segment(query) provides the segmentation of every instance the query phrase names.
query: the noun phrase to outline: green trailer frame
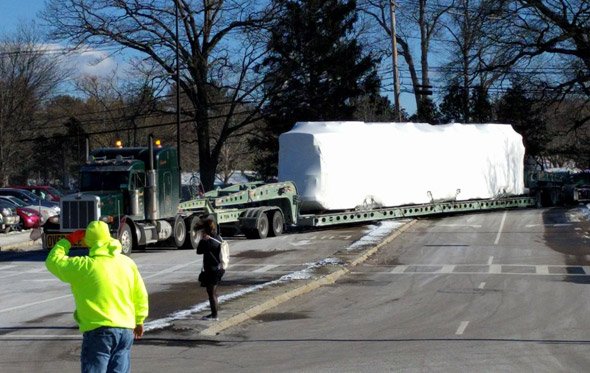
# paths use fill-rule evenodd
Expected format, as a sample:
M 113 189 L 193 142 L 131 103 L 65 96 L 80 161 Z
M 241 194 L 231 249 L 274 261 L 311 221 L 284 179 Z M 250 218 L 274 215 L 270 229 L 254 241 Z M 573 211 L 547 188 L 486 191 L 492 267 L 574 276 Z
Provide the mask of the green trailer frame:
M 393 219 L 460 213 L 477 212 L 506 209 L 535 207 L 537 203 L 536 198 L 528 196 L 505 196 L 493 199 L 488 199 L 457 201 L 435 201 L 425 204 L 389 207 L 378 207 L 364 206 L 348 211 L 335 211 L 307 214 L 299 214 L 299 200 L 294 183 L 288 181 L 268 184 L 256 183 L 238 184 L 206 193 L 203 197 L 180 203 L 180 211 L 185 214 L 196 214 L 213 216 L 219 224 L 236 224 L 250 238 L 266 238 L 266 232 L 255 232 L 260 229 L 269 228 L 269 235 L 281 234 L 273 224 L 284 224 L 297 227 L 319 227 L 370 222 Z

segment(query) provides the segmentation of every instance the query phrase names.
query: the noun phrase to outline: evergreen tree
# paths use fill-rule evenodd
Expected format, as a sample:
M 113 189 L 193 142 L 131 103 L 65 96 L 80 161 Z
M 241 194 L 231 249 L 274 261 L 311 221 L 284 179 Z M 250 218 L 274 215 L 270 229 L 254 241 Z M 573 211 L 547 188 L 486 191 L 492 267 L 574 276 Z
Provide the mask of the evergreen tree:
M 500 100 L 497 109 L 498 122 L 511 124 L 516 131 L 523 136 L 523 142 L 528 156 L 535 157 L 546 155 L 546 151 L 545 147 L 551 140 L 547 130 L 546 124 L 539 113 L 535 108 L 537 102 L 532 98 L 527 96 L 523 86 L 515 82 L 513 85 Z
M 447 88 L 447 92 L 443 99 L 443 101 L 440 106 L 440 110 L 442 118 L 443 123 L 457 122 L 461 122 L 463 119 L 463 89 L 458 84 L 454 83 Z
M 281 12 L 271 30 L 269 45 L 270 53 L 261 66 L 266 78 L 266 93 L 271 99 L 265 109 L 267 120 L 259 135 L 251 144 L 255 148 L 258 155 L 256 160 L 257 170 L 264 176 L 275 176 L 278 157 L 278 135 L 289 130 L 298 121 L 314 121 L 351 120 L 355 112 L 355 100 L 364 96 L 377 97 L 380 86 L 376 71 L 377 60 L 370 54 L 364 54 L 361 47 L 352 34 L 357 17 L 356 12 L 356 0 L 275 0 L 275 5 L 280 6 Z
M 476 123 L 489 123 L 492 119 L 492 105 L 490 102 L 488 93 L 486 89 L 480 85 L 478 85 L 472 89 L 472 93 L 470 97 L 470 118 L 471 122 Z
M 447 93 L 444 97 L 440 107 L 443 123 L 453 122 L 472 123 L 486 123 L 492 121 L 492 107 L 487 90 L 480 85 L 478 85 L 470 89 L 468 108 L 468 117 L 465 119 L 464 106 L 464 88 L 456 83 L 452 83 L 447 89 Z

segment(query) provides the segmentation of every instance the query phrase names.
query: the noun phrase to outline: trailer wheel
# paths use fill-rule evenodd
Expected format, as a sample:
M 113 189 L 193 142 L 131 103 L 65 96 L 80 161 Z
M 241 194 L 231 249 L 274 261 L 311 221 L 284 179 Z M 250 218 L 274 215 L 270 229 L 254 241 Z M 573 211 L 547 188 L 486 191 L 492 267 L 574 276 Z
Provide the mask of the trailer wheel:
M 261 213 L 257 220 L 257 222 L 255 232 L 255 238 L 257 238 L 261 239 L 266 238 L 269 232 L 269 224 L 268 215 L 265 213 Z
M 128 256 L 131 254 L 133 247 L 133 236 L 131 228 L 127 223 L 124 223 L 121 227 L 119 239 L 120 243 L 121 241 L 122 248 L 122 252 L 123 254 Z
M 187 236 L 187 232 L 185 220 L 182 216 L 177 216 L 174 223 L 173 233 L 175 246 L 178 248 L 186 249 L 185 244 Z
M 284 225 L 284 219 L 281 211 L 275 211 L 272 215 L 271 221 L 272 219 L 271 229 L 269 233 L 269 235 L 275 237 L 275 236 L 279 236 L 283 233 Z

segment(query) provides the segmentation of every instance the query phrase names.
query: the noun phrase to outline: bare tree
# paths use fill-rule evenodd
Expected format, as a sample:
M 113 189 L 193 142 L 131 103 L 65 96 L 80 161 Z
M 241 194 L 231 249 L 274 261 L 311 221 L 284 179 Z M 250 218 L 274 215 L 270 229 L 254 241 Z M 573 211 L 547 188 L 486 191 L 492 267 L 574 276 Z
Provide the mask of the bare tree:
M 432 103 L 430 98 L 432 87 L 430 72 L 429 55 L 431 53 L 432 41 L 441 31 L 441 18 L 452 6 L 442 6 L 437 2 L 426 0 L 418 0 L 414 2 L 397 4 L 396 8 L 399 15 L 399 28 L 396 32 L 396 39 L 399 49 L 398 54 L 403 57 L 409 71 L 411 86 L 415 94 L 416 105 L 420 120 L 427 120 L 431 118 L 420 118 L 420 113 L 427 113 Z M 390 7 L 393 0 L 361 0 L 358 7 L 373 20 L 388 36 L 392 34 L 390 19 Z M 381 40 L 381 47 L 388 47 L 391 52 L 391 45 L 387 46 L 388 40 Z M 418 51 L 412 48 L 416 43 L 411 42 L 413 38 L 418 38 Z
M 259 31 L 273 17 L 267 1 L 177 0 L 153 0 L 149 1 L 123 0 L 49 0 L 43 17 L 52 27 L 52 37 L 61 40 L 68 40 L 79 46 L 89 44 L 98 47 L 111 45 L 135 50 L 162 68 L 162 78 L 171 82 L 175 80 L 177 43 L 180 66 L 179 88 L 189 101 L 192 108 L 183 108 L 183 112 L 191 114 L 196 137 L 201 178 L 206 189 L 212 189 L 222 147 L 230 137 L 259 119 L 258 110 L 264 102 L 260 89 L 262 83 L 256 74 L 252 74 L 254 66 L 264 54 L 264 40 Z M 212 117 L 222 122 L 218 137 L 213 138 L 211 134 Z M 236 121 L 236 114 L 248 108 L 248 115 L 240 115 Z M 217 102 L 212 97 L 223 97 L 224 102 Z M 179 23 L 178 34 L 175 26 L 177 19 Z M 226 92 L 223 96 L 217 95 L 220 91 Z M 224 107 L 220 115 L 219 107 Z M 176 9 L 179 17 L 175 17 Z
M 511 68 L 536 77 L 538 87 L 545 96 L 556 102 L 578 103 L 578 112 L 583 114 L 573 119 L 572 129 L 577 129 L 590 123 L 590 117 L 586 109 L 590 101 L 590 27 L 588 19 L 590 18 L 590 7 L 586 1 L 572 0 L 496 0 L 496 6 L 502 11 L 497 16 L 496 28 L 501 28 L 503 33 L 486 34 L 501 53 L 502 58 L 494 61 L 487 66 L 487 70 Z
M 159 115 L 163 112 L 167 114 L 165 108 L 160 107 L 160 101 L 157 96 L 157 90 L 154 86 L 149 71 L 121 80 L 114 71 L 110 76 L 84 76 L 78 79 L 75 84 L 77 91 L 86 97 L 87 106 L 92 106 L 94 111 L 78 117 L 88 133 L 94 134 L 93 141 L 101 145 L 114 144 L 114 139 L 122 140 L 124 144 L 131 146 L 137 146 L 145 142 L 149 133 L 154 133 L 158 138 L 167 137 L 167 143 L 171 143 L 174 136 L 172 126 L 155 127 L 155 123 L 172 123 L 172 117 Z
M 447 54 L 446 58 L 448 62 L 445 64 L 444 73 L 449 86 L 456 86 L 461 88 L 461 96 L 462 118 L 456 118 L 468 123 L 473 120 L 470 108 L 470 99 L 475 95 L 477 90 L 487 93 L 492 85 L 501 78 L 506 76 L 506 72 L 503 68 L 488 72 L 483 66 L 494 64 L 498 59 L 497 50 L 491 42 L 492 37 L 486 37 L 487 34 L 494 35 L 500 32 L 497 28 L 496 22 L 498 10 L 497 6 L 488 0 L 456 0 L 451 4 L 444 18 L 445 35 L 449 38 L 445 42 Z
M 44 101 L 50 97 L 64 78 L 65 71 L 59 68 L 60 63 L 56 63 L 57 56 L 51 54 L 41 40 L 39 30 L 33 25 L 20 25 L 15 33 L 0 40 L 0 176 L 2 184 L 6 185 L 11 177 L 17 174 L 17 170 L 22 170 L 33 149 L 26 144 L 21 142 L 30 131 L 26 130 L 35 129 L 35 119 L 36 115 L 42 107 Z

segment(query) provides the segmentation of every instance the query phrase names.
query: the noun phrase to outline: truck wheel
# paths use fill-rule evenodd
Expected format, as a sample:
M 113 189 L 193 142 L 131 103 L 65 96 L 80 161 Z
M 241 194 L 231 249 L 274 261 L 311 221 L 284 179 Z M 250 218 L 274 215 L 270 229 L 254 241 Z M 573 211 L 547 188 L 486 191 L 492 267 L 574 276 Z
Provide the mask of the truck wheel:
M 201 219 L 197 216 L 193 216 L 190 220 L 189 229 L 186 235 L 186 238 L 182 249 L 189 249 L 196 250 L 197 247 L 201 238 L 200 234 L 197 234 L 194 229 L 195 225 L 199 223 Z
M 133 236 L 131 228 L 127 223 L 124 223 L 122 227 L 121 228 L 121 233 L 119 239 L 121 243 L 122 247 L 122 252 L 123 254 L 128 256 L 131 254 L 133 247 Z
M 259 217 L 258 218 L 255 231 L 255 238 L 257 238 L 261 239 L 266 238 L 269 232 L 269 224 L 268 215 L 265 213 L 261 213 Z
M 269 233 L 269 235 L 275 237 L 275 236 L 279 236 L 283 233 L 284 225 L 284 219 L 281 211 L 275 211 L 272 215 L 272 220 L 271 229 Z
M 187 233 L 186 224 L 184 218 L 181 216 L 177 216 L 174 223 L 173 233 L 175 246 L 178 248 L 185 248 L 184 245 L 187 237 Z

